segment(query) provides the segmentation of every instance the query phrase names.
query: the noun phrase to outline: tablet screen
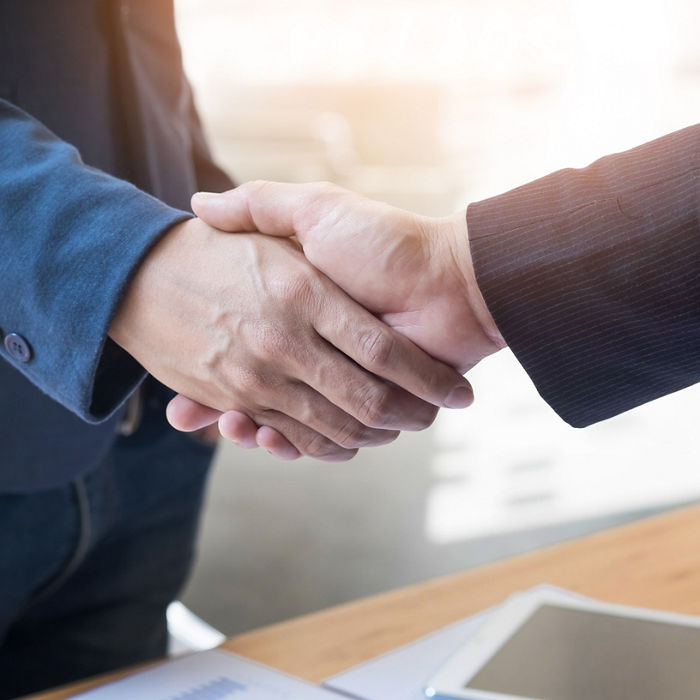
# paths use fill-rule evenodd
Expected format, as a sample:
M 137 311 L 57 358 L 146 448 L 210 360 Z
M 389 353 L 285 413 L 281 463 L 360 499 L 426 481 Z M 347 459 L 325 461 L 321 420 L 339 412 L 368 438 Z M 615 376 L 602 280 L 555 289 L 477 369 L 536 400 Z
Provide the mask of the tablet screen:
M 662 698 L 677 700 L 697 700 L 700 696 L 700 629 L 676 624 L 638 619 L 544 604 L 535 611 L 465 685 L 465 689 L 475 689 L 540 699 L 571 700 L 620 700 L 628 698 L 636 700 L 658 700 Z

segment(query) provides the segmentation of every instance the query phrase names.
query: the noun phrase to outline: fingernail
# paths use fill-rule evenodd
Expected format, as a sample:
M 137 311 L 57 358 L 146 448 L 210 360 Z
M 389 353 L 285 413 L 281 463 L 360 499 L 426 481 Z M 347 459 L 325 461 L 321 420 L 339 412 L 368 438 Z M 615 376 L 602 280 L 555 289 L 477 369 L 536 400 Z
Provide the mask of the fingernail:
M 459 385 L 450 393 L 445 401 L 444 406 L 452 409 L 464 408 L 470 405 L 473 401 L 473 395 L 471 391 L 467 386 Z

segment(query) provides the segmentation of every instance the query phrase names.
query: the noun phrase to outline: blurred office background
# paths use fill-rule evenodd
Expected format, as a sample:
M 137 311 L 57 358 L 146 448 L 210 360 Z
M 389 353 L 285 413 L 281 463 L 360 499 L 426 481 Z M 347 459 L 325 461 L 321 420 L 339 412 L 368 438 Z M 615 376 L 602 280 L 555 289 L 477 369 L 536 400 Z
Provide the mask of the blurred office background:
M 563 166 L 583 166 L 605 153 L 625 149 L 697 121 L 700 110 L 700 4 L 693 0 L 220 0 L 176 0 L 185 61 L 217 159 L 238 179 L 332 180 L 362 193 L 430 215 L 445 215 L 464 208 L 468 202 L 501 192 Z M 568 427 L 543 403 L 511 354 L 502 351 L 469 374 L 478 399 L 471 410 L 442 413 L 428 432 L 402 435 L 394 445 L 364 452 L 348 464 L 330 465 L 304 460 L 288 464 L 222 444 L 210 487 L 197 568 L 183 600 L 196 612 L 229 634 L 362 596 L 465 568 L 697 499 L 700 493 L 699 387 L 692 388 L 580 432 Z

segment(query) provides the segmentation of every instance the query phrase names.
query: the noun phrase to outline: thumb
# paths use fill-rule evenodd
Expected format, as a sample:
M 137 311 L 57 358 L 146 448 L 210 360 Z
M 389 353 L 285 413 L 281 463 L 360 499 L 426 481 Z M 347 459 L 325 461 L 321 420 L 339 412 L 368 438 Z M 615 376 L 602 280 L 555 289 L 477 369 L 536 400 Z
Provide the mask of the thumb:
M 247 183 L 236 188 L 219 194 L 203 192 L 196 193 L 192 198 L 191 203 L 193 212 L 206 223 L 227 232 L 258 232 L 277 236 L 288 237 L 296 235 L 295 212 L 304 209 L 308 195 L 303 189 L 291 184 L 261 181 Z
M 213 227 L 229 232 L 252 232 L 257 230 L 250 211 L 248 196 L 239 188 L 220 193 L 200 192 L 194 194 L 191 199 L 191 206 L 194 213 L 206 223 Z
M 340 188 L 324 183 L 293 184 L 264 181 L 253 181 L 219 194 L 201 192 L 193 195 L 191 202 L 193 212 L 206 223 L 227 232 L 258 232 L 281 237 L 297 236 L 302 246 L 307 242 L 311 242 L 314 227 L 332 207 L 335 200 L 340 194 L 349 194 Z

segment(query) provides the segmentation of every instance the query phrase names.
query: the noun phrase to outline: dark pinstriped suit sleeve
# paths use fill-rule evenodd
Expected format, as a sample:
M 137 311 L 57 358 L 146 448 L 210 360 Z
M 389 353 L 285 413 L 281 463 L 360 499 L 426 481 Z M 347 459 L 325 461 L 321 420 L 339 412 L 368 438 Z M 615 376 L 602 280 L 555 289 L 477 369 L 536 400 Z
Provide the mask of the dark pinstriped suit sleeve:
M 700 124 L 666 136 L 626 152 L 605 157 L 585 169 L 560 171 L 502 195 L 470 205 L 467 214 L 471 249 L 478 283 L 499 330 L 543 397 L 572 426 L 583 427 L 700 381 Z

